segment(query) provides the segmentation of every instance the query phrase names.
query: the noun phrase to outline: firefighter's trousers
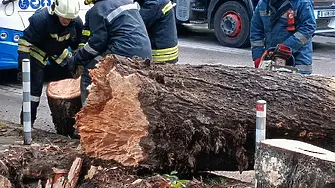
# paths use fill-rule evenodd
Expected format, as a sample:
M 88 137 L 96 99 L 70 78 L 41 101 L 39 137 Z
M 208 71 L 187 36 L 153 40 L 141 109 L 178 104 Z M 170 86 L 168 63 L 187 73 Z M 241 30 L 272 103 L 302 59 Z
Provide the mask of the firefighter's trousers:
M 86 100 L 89 94 L 87 88 L 92 82 L 92 80 L 90 76 L 89 75 L 89 70 L 95 68 L 95 66 L 98 62 L 98 61 L 94 59 L 89 62 L 89 63 L 84 66 L 84 68 L 83 72 L 81 76 L 81 98 L 82 106 L 85 106 L 86 104 Z
M 30 56 L 30 71 L 31 103 L 31 119 L 32 127 L 37 117 L 37 109 L 39 105 L 43 87 L 44 75 L 46 67 L 37 60 L 34 57 Z M 53 62 L 50 62 L 50 65 L 46 65 L 51 69 L 48 72 L 48 77 L 51 81 L 62 80 L 60 79 L 70 78 L 71 74 L 68 69 L 67 66 L 62 67 Z M 23 123 L 23 105 L 21 110 L 20 117 L 20 121 L 22 125 Z

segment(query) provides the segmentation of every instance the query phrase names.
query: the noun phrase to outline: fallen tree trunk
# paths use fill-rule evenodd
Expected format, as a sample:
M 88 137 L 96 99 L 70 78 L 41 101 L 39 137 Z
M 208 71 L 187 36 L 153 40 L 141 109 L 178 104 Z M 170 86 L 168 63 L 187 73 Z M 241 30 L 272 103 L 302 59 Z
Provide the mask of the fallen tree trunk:
M 75 114 L 79 111 L 81 107 L 80 88 L 80 78 L 75 79 L 66 79 L 49 83 L 46 91 L 48 102 L 50 109 L 53 122 L 57 133 L 62 135 L 69 136 L 73 136 L 74 130 L 75 119 L 74 118 Z
M 254 163 L 255 133 L 255 107 L 256 101 L 262 99 L 267 101 L 267 138 L 284 138 L 301 140 L 334 151 L 335 95 L 335 79 L 318 76 L 303 76 L 298 74 L 278 73 L 264 71 L 251 68 L 241 68 L 218 65 L 211 66 L 207 65 L 194 66 L 188 65 L 153 65 L 149 62 L 142 62 L 132 59 L 113 55 L 107 57 L 99 64 L 99 68 L 90 71 L 93 80 L 86 106 L 76 115 L 76 124 L 81 137 L 81 143 L 86 153 L 90 156 L 110 160 L 115 160 L 126 166 L 147 166 L 154 168 L 184 172 L 199 170 L 240 170 L 252 168 Z
M 318 188 L 335 187 L 335 181 L 334 175 L 335 171 L 335 153 L 329 151 L 315 146 L 298 141 L 282 139 L 269 139 L 261 142 L 259 149 L 256 153 L 255 173 L 256 181 L 256 187 L 263 188 L 272 188 L 276 187 L 283 188 L 305 187 L 314 188 Z
M 70 139 L 70 138 L 37 129 L 32 130 L 32 145 L 22 145 L 23 126 L 16 124 L 0 121 L 0 188 L 29 188 L 65 188 L 78 187 L 82 188 L 103 187 L 116 187 L 143 188 L 162 187 L 161 184 L 190 188 L 199 188 L 212 187 L 208 184 L 215 182 L 215 187 L 226 188 L 234 186 L 242 187 L 250 187 L 250 183 L 243 182 L 229 178 L 221 177 L 211 174 L 202 174 L 201 182 L 193 177 L 188 181 L 175 179 L 176 175 L 169 175 L 145 174 L 145 176 L 138 176 L 136 172 L 133 168 L 122 166 L 114 161 L 106 161 L 87 158 L 82 152 L 78 146 L 79 140 Z

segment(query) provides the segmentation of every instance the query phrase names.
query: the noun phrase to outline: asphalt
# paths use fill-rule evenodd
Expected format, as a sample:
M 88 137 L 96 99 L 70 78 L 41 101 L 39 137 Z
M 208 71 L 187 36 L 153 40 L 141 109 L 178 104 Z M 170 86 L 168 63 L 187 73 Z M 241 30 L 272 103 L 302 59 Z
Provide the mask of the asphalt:
M 180 54 L 179 59 L 179 63 L 184 64 L 222 64 L 232 66 L 245 66 L 252 67 L 251 54 L 249 48 L 241 49 L 224 47 L 219 44 L 212 32 L 208 31 L 197 33 L 193 33 L 194 37 L 187 35 L 181 35 L 179 42 L 180 47 L 179 48 Z M 0 119 L 17 123 L 19 123 L 19 116 L 22 98 L 22 90 L 20 85 L 16 81 L 16 70 L 11 71 L 0 71 Z M 333 76 L 335 75 L 335 38 L 331 37 L 316 36 L 313 40 L 314 49 L 313 56 L 313 68 L 314 74 Z M 45 92 L 43 92 L 40 105 L 38 109 L 38 117 L 34 127 L 54 132 L 55 130 L 52 122 Z M 46 87 L 47 82 L 45 84 Z

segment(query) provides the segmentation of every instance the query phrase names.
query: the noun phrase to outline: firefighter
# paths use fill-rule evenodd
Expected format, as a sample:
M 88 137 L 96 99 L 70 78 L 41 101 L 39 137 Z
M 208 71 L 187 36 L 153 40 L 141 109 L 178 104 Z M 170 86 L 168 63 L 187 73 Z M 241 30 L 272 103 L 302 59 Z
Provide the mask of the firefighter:
M 140 13 L 144 22 L 146 26 L 151 43 L 153 61 L 157 63 L 176 63 L 178 60 L 178 42 L 174 11 L 173 6 L 170 0 L 137 0 L 141 8 Z
M 32 126 L 35 121 L 42 91 L 43 85 L 45 67 L 48 59 L 50 66 L 54 67 L 53 72 L 54 74 L 57 70 L 58 79 L 72 77 L 68 68 L 75 65 L 71 60 L 71 52 L 69 52 L 69 47 L 73 50 L 77 49 L 79 44 L 83 28 L 83 23 L 79 16 L 79 1 L 75 0 L 55 0 L 51 6 L 39 9 L 29 18 L 30 25 L 23 31 L 23 36 L 19 39 L 18 48 L 18 63 L 19 74 L 22 71 L 22 59 L 30 59 L 31 79 L 31 118 Z M 23 113 L 21 109 L 21 124 L 23 124 Z M 22 75 L 18 74 L 19 81 L 21 76 Z
M 261 62 L 262 55 L 267 49 L 276 47 L 280 51 L 292 54 L 295 60 L 295 66 L 301 74 L 312 74 L 312 36 L 316 29 L 316 23 L 314 15 L 313 4 L 311 0 L 298 0 L 294 1 L 286 0 L 260 0 L 254 12 L 251 23 L 250 39 L 251 43 L 252 55 L 255 67 L 258 68 Z
M 81 92 L 82 104 L 85 105 L 85 102 L 88 95 L 87 86 L 91 84 L 91 78 L 88 73 L 89 69 L 93 69 L 98 62 L 107 54 L 115 54 L 128 57 L 136 56 L 145 59 L 151 59 L 152 53 L 151 54 L 150 41 L 144 23 L 139 13 L 139 5 L 131 0 L 113 1 L 115 0 L 85 0 L 86 5 L 93 3 L 95 5 L 89 10 L 88 10 L 85 16 L 85 23 L 83 33 L 82 48 L 80 48 L 73 58 L 77 65 L 83 65 L 84 69 L 81 78 Z

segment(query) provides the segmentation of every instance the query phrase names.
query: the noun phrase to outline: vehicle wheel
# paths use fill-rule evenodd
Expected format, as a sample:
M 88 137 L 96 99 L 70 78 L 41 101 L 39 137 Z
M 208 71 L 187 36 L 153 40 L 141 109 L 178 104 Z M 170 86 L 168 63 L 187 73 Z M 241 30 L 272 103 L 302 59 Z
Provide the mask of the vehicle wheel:
M 250 38 L 249 40 L 250 32 L 250 21 L 251 19 L 245 7 L 241 3 L 233 1 L 228 1 L 220 6 L 215 14 L 214 19 L 214 28 L 215 34 L 218 40 L 222 45 L 232 47 L 246 47 L 250 45 Z
M 177 32 L 179 34 L 189 34 L 189 30 L 185 25 L 181 24 L 176 24 Z

